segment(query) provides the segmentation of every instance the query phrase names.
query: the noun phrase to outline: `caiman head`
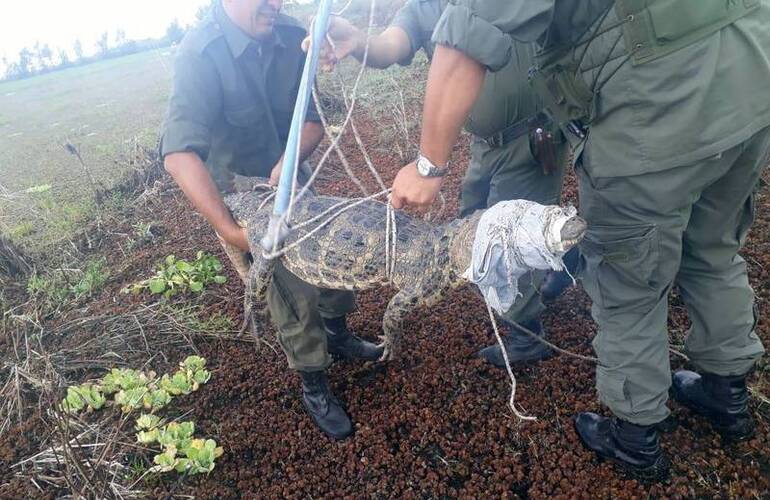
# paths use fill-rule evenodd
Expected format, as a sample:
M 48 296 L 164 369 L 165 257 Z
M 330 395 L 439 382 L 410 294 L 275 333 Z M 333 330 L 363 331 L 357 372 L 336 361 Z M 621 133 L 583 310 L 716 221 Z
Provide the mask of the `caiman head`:
M 460 275 L 464 274 L 471 264 L 474 245 L 478 236 L 477 231 L 481 223 L 483 230 L 498 230 L 501 242 L 512 249 L 518 242 L 512 239 L 522 234 L 528 234 L 527 240 L 538 241 L 541 247 L 545 247 L 554 259 L 558 260 L 572 248 L 581 242 L 588 228 L 586 221 L 577 215 L 575 209 L 556 206 L 542 206 L 535 203 L 521 201 L 503 202 L 486 211 L 480 211 L 459 222 L 453 230 L 454 234 L 450 246 L 450 252 L 453 268 Z M 517 203 L 528 203 L 542 210 L 537 216 L 538 224 L 529 224 L 533 234 L 517 231 L 515 225 L 521 222 L 509 216 L 508 208 L 515 209 Z M 484 217 L 491 217 L 493 213 L 499 215 L 499 222 L 491 224 L 482 222 Z

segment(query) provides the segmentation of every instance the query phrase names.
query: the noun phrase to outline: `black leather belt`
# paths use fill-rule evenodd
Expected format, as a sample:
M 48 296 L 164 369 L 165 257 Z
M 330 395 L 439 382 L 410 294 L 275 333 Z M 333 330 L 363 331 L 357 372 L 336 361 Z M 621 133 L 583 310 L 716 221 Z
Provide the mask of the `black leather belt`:
M 541 112 L 533 117 L 527 118 L 515 123 L 492 135 L 483 139 L 491 148 L 499 148 L 522 136 L 527 135 L 531 129 L 537 126 L 542 126 L 546 124 L 550 121 L 544 113 Z

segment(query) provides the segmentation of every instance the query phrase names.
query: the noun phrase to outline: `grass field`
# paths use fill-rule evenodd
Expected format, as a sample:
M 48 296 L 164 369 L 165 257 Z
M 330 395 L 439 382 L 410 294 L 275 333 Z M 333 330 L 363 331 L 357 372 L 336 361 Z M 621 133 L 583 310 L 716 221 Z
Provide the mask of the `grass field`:
M 153 147 L 165 112 L 173 68 L 173 49 L 166 48 L 59 71 L 24 80 L 0 83 L 0 211 L 0 231 L 26 243 L 50 241 L 58 241 L 89 215 L 93 207 L 93 187 L 88 178 L 92 177 L 99 185 L 109 187 L 122 178 L 126 171 L 126 162 L 121 160 L 137 145 Z M 69 142 L 80 151 L 84 165 L 64 147 Z M 36 193 L 24 193 L 35 186 L 51 186 L 47 191 Z
M 78 193 L 82 172 L 74 157 L 68 154 L 63 146 L 67 141 L 78 147 L 86 163 L 98 180 L 108 183 L 121 172 L 114 162 L 124 144 L 137 137 L 148 144 L 154 141 L 165 110 L 172 72 L 173 57 L 171 49 L 165 49 L 142 53 L 51 73 L 30 79 L 0 83 L 0 184 L 10 191 L 18 191 L 40 183 L 48 183 L 55 187 L 68 185 L 73 195 Z

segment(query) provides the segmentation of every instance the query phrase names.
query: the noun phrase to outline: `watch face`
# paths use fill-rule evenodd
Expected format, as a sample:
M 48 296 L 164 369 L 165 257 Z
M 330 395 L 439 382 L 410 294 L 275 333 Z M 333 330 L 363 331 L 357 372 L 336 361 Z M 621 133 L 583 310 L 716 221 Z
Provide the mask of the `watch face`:
M 427 176 L 429 174 L 430 168 L 425 161 L 422 158 L 418 160 L 417 165 L 417 169 L 419 174 L 423 176 Z

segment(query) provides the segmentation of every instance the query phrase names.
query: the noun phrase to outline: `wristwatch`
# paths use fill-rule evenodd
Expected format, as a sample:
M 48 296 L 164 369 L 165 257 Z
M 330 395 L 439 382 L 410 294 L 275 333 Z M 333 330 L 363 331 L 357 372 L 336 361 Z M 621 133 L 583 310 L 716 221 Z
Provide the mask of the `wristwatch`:
M 420 176 L 428 178 L 442 177 L 448 173 L 448 164 L 442 167 L 437 166 L 431 162 L 428 158 L 421 154 L 419 154 L 416 164 L 417 170 Z

